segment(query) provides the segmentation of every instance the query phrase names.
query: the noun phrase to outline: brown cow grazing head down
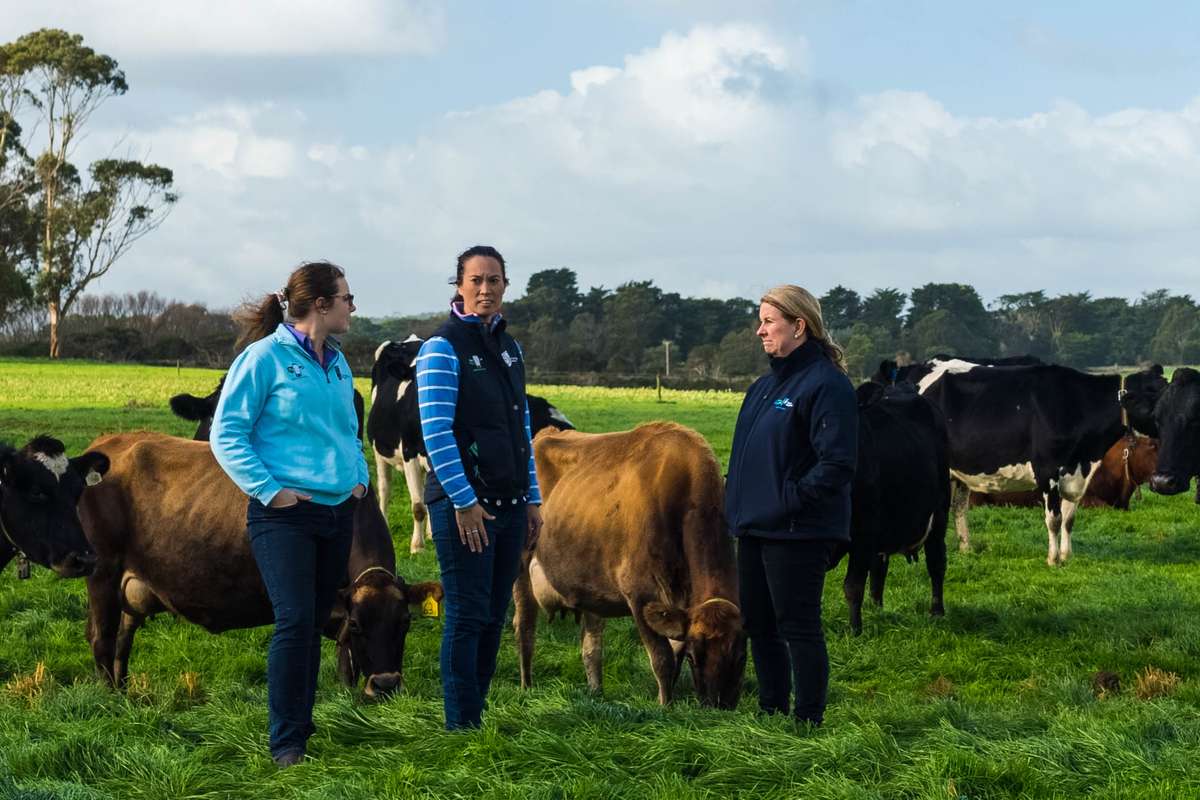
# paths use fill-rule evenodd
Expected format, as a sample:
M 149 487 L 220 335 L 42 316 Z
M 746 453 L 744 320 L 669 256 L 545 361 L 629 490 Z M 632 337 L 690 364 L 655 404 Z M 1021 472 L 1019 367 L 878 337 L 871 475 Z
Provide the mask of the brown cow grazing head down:
M 341 590 L 327 629 L 332 630 L 331 636 L 337 643 L 339 676 L 347 686 L 356 686 L 360 678 L 365 678 L 364 695 L 372 699 L 380 699 L 400 689 L 404 676 L 393 668 L 403 664 L 405 644 L 411 621 L 410 606 L 418 606 L 431 596 L 440 603 L 445 594 L 439 582 L 428 582 L 408 585 L 402 576 L 396 576 L 383 567 L 370 567 L 355 578 L 350 585 Z
M 37 436 L 19 451 L 0 442 L 0 570 L 14 557 L 22 554 L 33 562 L 52 569 L 62 577 L 79 577 L 91 574 L 97 558 L 84 533 L 77 511 L 77 505 L 85 487 L 99 483 L 109 466 L 109 459 L 101 453 L 89 452 L 74 458 L 67 458 L 62 442 L 47 436 Z
M 746 636 L 741 623 L 740 609 L 732 602 L 723 598 L 711 598 L 688 610 L 655 602 L 648 603 L 643 610 L 643 617 L 647 625 L 658 634 L 682 645 L 681 656 L 687 659 L 691 667 L 695 691 L 702 705 L 729 710 L 736 708 L 740 697 L 746 660 Z

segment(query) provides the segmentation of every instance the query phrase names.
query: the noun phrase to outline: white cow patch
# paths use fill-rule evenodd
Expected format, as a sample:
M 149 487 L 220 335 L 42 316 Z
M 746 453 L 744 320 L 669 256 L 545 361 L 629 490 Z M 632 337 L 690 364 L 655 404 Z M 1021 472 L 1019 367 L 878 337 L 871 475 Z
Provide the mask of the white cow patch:
M 391 340 L 387 340 L 380 344 L 377 348 L 374 354 L 374 359 L 377 363 L 383 351 L 387 346 L 391 344 Z
M 408 338 L 404 340 L 404 343 L 419 342 L 424 341 L 415 334 L 410 334 Z
M 953 359 L 945 361 L 932 361 L 932 371 L 918 382 L 918 392 L 923 394 L 946 373 L 963 373 L 975 368 L 980 365 L 959 359 Z
M 955 470 L 951 470 L 952 476 L 962 482 L 972 491 L 991 494 L 1004 492 L 1027 491 L 1037 488 L 1033 468 L 1030 462 L 1004 466 L 991 473 L 971 475 Z
M 1102 462 L 1090 462 L 1086 475 L 1083 471 L 1082 466 L 1076 468 L 1074 472 L 1062 474 L 1057 483 L 1057 487 L 1061 496 L 1066 500 L 1077 503 L 1082 499 L 1091 480 Z
M 53 456 L 48 455 L 44 453 L 34 452 L 32 457 L 41 463 L 54 475 L 59 481 L 69 468 L 69 461 L 65 454 L 60 454 Z
M 399 385 L 397 396 L 397 402 L 400 402 L 407 388 L 410 384 L 412 380 L 403 380 Z
M 574 427 L 570 421 L 557 407 L 551 406 L 550 409 L 550 415 L 552 419 L 569 426 Z

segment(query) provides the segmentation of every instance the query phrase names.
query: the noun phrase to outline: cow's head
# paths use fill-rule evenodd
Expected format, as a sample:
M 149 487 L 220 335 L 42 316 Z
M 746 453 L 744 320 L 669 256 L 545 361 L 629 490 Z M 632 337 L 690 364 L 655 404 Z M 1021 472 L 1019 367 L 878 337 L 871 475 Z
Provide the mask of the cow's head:
M 19 451 L 0 443 L 0 524 L 4 527 L 0 540 L 0 567 L 18 552 L 23 552 L 31 561 L 52 569 L 63 577 L 77 577 L 91 574 L 97 557 L 84 533 L 76 510 L 84 487 L 98 483 L 109 467 L 109 459 L 100 452 L 90 452 L 69 460 L 61 441 L 40 435 Z
M 676 643 L 680 653 L 691 664 L 694 686 L 702 705 L 727 709 L 735 708 L 740 697 L 746 658 L 746 635 L 742 626 L 740 610 L 732 601 L 722 598 L 710 598 L 687 610 L 657 602 L 649 602 L 642 611 L 643 619 L 652 630 Z
M 380 567 L 368 569 L 340 593 L 329 624 L 334 627 L 338 654 L 338 674 L 347 686 L 356 686 L 360 678 L 365 678 L 364 693 L 367 698 L 380 699 L 399 689 L 402 682 L 406 638 L 411 624 L 411 606 L 420 606 L 430 595 L 440 602 L 444 596 L 441 584 L 437 582 L 412 584 Z
M 1155 406 L 1154 419 L 1158 430 L 1159 446 L 1157 468 L 1150 480 L 1150 488 L 1157 493 L 1169 495 L 1181 493 L 1187 489 L 1193 476 L 1200 476 L 1200 372 L 1190 368 L 1180 368 L 1175 371 L 1169 385 L 1164 389 Z M 1200 503 L 1200 486 L 1197 487 L 1196 503 Z
M 401 342 L 387 341 L 380 344 L 376 350 L 372 372 L 372 386 L 379 385 L 390 377 L 402 382 L 415 379 L 415 360 L 424 341 L 414 334 Z
M 200 397 L 186 393 L 179 394 L 170 398 L 169 404 L 174 414 L 184 419 L 198 422 L 199 426 L 193 438 L 199 441 L 208 441 L 210 437 L 211 424 L 226 376 L 222 376 L 214 391 L 205 397 Z
M 572 422 L 556 407 L 544 398 L 534 395 L 526 395 L 530 414 L 530 421 L 531 433 L 535 436 L 542 430 L 548 428 L 559 430 L 576 430 Z
M 1139 432 L 1151 436 L 1158 436 L 1157 422 L 1155 418 L 1155 410 L 1157 402 L 1167 386 L 1162 366 L 1156 364 L 1149 368 L 1129 375 L 1125 379 L 1119 402 L 1127 413 L 1130 425 Z

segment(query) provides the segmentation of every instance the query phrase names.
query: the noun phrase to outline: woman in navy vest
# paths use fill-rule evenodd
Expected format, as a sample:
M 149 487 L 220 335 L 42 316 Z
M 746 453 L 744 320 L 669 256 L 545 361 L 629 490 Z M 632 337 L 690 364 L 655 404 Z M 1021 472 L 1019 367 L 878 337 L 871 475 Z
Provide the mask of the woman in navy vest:
M 837 542 L 849 542 L 851 485 L 856 465 L 858 416 L 855 392 L 846 375 L 843 353 L 825 330 L 818 300 L 802 287 L 787 285 L 774 288 L 761 298 L 757 334 L 770 361 L 771 372 L 754 383 L 747 392 L 735 427 L 726 488 L 726 517 L 737 540 L 741 606 L 759 686 L 759 705 L 766 713 L 793 713 L 798 721 L 819 725 L 823 721 L 830 668 L 821 623 L 821 599 L 825 573 Z M 794 686 L 794 706 L 788 708 Z
M 540 494 L 535 473 L 525 383 L 524 353 L 508 333 L 500 311 L 507 280 L 504 258 L 494 247 L 476 245 L 458 256 L 454 285 L 458 288 L 447 321 L 422 345 L 415 364 L 422 431 L 432 467 L 424 490 L 445 593 L 446 612 L 440 659 L 447 730 L 478 727 L 495 667 L 501 635 L 523 549 L 534 544 L 541 527 Z

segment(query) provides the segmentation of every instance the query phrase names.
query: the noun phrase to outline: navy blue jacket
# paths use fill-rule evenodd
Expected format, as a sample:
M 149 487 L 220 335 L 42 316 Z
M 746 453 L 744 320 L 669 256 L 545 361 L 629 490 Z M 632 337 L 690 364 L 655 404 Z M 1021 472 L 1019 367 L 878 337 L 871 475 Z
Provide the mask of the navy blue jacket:
M 425 403 L 422 360 L 431 356 L 438 339 L 449 342 L 457 362 L 457 388 L 451 428 L 463 471 L 476 496 L 484 500 L 530 499 L 531 493 L 532 456 L 527 419 L 524 364 L 518 344 L 506 331 L 506 322 L 501 318 L 489 332 L 476 318 L 461 319 L 452 312 L 448 319 L 422 347 L 417 370 L 419 403 Z M 438 475 L 436 467 L 427 474 L 424 502 L 431 503 L 447 495 Z M 429 444 L 427 418 L 423 412 L 422 421 L 427 438 L 426 444 L 431 456 L 445 445 Z
M 726 485 L 725 506 L 726 519 L 733 534 L 785 539 L 820 539 L 849 541 L 851 487 L 856 465 L 858 422 L 856 396 L 851 382 L 826 355 L 820 343 L 810 339 L 784 358 L 771 358 L 771 373 L 757 380 L 748 390 L 736 423 Z

